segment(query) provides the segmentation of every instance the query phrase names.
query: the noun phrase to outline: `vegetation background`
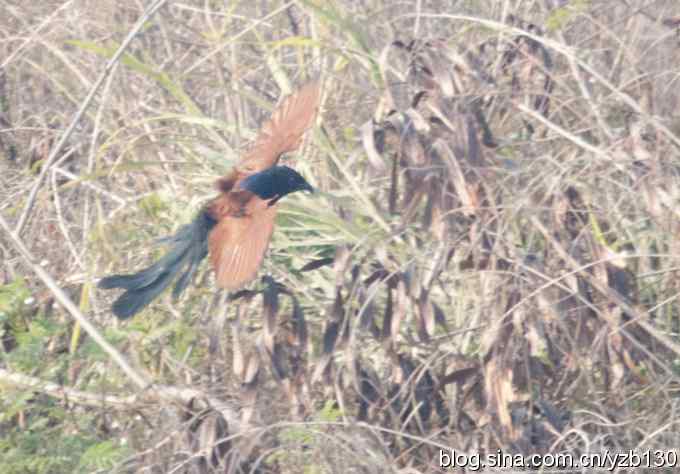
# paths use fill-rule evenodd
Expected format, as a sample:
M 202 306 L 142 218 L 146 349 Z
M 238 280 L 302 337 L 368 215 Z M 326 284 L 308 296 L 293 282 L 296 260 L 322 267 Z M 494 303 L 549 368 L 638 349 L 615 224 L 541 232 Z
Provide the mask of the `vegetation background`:
M 215 472 L 329 473 L 438 472 L 439 449 L 454 449 L 461 453 L 572 454 L 655 450 L 677 463 L 680 415 L 679 267 L 680 247 L 680 86 L 680 7 L 676 0 L 214 1 L 0 0 L 0 463 L 3 474 L 98 472 L 184 473 Z M 130 322 L 118 322 L 109 311 L 112 295 L 95 289 L 99 276 L 142 268 L 164 251 L 154 240 L 173 232 L 215 194 L 211 182 L 226 172 L 279 100 L 310 78 L 321 78 L 324 93 L 319 122 L 290 163 L 323 192 L 317 197 L 294 195 L 284 201 L 261 280 L 230 297 L 216 291 L 207 264 L 191 290 L 177 303 L 168 294 Z

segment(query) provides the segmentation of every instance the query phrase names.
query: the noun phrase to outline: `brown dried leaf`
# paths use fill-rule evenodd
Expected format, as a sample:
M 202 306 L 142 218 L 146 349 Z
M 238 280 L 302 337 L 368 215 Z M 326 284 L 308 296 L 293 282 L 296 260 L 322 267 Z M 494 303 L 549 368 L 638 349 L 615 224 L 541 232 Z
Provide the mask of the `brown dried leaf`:
M 192 419 L 187 432 L 188 441 L 192 452 L 195 453 L 196 461 L 200 464 L 205 463 L 210 470 L 219 468 L 225 458 L 231 449 L 231 445 L 229 434 L 228 423 L 222 414 L 216 410 L 207 410 L 198 414 Z
M 340 328 L 340 323 L 337 321 L 330 321 L 327 325 L 324 332 L 323 341 L 323 354 L 329 355 L 333 353 L 338 339 Z
M 360 128 L 362 142 L 369 163 L 375 172 L 376 174 L 383 175 L 387 173 L 387 167 L 384 160 L 381 155 L 381 152 L 376 144 L 376 134 L 379 133 L 373 118 L 365 123 Z
M 381 398 L 380 393 L 380 385 L 377 377 L 372 372 L 359 368 L 359 376 L 357 392 L 359 403 L 358 421 L 366 421 L 369 417 L 369 410 L 377 405 Z
M 396 301 L 396 310 L 391 324 L 390 333 L 392 341 L 396 341 L 402 324 L 406 316 L 408 303 L 406 288 L 406 282 L 401 278 L 397 286 Z
M 480 204 L 479 197 L 473 192 L 475 187 L 469 187 L 464 173 L 458 160 L 449 146 L 443 140 L 437 140 L 433 146 L 438 152 L 444 161 L 449 171 L 449 178 L 456 194 L 462 204 L 463 212 L 468 216 L 473 216 L 478 212 Z
M 479 367 L 469 367 L 467 368 L 459 369 L 452 372 L 443 376 L 440 381 L 440 387 L 444 387 L 449 384 L 454 383 L 460 385 L 464 385 L 470 377 L 478 373 L 479 373 Z
M 260 371 L 260 361 L 259 356 L 255 353 L 250 353 L 247 359 L 242 384 L 248 387 L 257 385 L 258 376 Z
M 281 344 L 276 343 L 272 352 L 267 351 L 270 361 L 270 365 L 272 373 L 276 381 L 280 382 L 289 377 L 289 371 L 285 368 L 284 361 L 288 358 Z
M 273 280 L 269 279 L 267 284 L 263 291 L 264 335 L 264 344 L 268 352 L 273 352 L 276 334 L 278 326 L 277 322 L 277 318 L 279 307 L 279 287 Z
M 292 297 L 293 309 L 291 317 L 292 330 L 294 337 L 294 344 L 302 351 L 306 350 L 308 342 L 308 334 L 306 322 L 303 311 L 296 297 Z
M 383 316 L 383 323 L 381 335 L 381 339 L 385 340 L 389 338 L 391 333 L 393 314 L 393 298 L 392 289 L 388 288 L 387 293 L 387 297 L 385 305 Z
M 363 330 L 369 330 L 372 335 L 377 339 L 379 338 L 380 332 L 375 321 L 375 303 L 372 297 L 368 302 L 365 287 L 361 286 L 358 291 L 357 297 L 359 304 L 359 328 Z
M 431 301 L 432 306 L 436 323 L 440 325 L 444 330 L 448 332 L 449 330 L 447 322 L 446 317 L 443 311 L 436 303 L 437 302 Z
M 334 261 L 334 257 L 323 258 L 314 260 L 306 264 L 298 270 L 301 274 L 302 273 L 310 271 L 326 266 L 331 265 Z
M 434 312 L 429 300 L 427 292 L 423 291 L 418 299 L 418 316 L 417 320 L 418 324 L 417 332 L 420 340 L 425 343 L 429 341 L 430 337 L 433 333 L 435 324 Z

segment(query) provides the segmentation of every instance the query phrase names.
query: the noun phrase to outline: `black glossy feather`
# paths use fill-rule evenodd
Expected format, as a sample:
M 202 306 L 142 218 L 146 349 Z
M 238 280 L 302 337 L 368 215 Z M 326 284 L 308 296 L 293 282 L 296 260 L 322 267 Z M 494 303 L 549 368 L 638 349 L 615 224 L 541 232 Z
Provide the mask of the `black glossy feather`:
M 126 290 L 113 304 L 112 309 L 115 315 L 122 319 L 127 319 L 140 311 L 169 286 L 178 274 L 184 269 L 173 290 L 173 298 L 177 298 L 188 285 L 195 273 L 200 263 L 208 255 L 208 234 L 217 222 L 203 210 L 191 223 L 183 226 L 175 235 L 158 240 L 172 245 L 171 249 L 159 260 L 147 268 L 135 274 L 125 275 L 114 275 L 101 279 L 98 285 L 102 289 L 121 288 Z
M 313 192 L 312 186 L 307 182 L 303 176 L 293 169 L 287 166 L 273 166 L 273 167 L 251 175 L 243 179 L 240 184 L 241 188 L 249 191 L 256 195 L 261 199 L 268 200 L 275 198 L 279 199 L 290 193 L 303 190 Z

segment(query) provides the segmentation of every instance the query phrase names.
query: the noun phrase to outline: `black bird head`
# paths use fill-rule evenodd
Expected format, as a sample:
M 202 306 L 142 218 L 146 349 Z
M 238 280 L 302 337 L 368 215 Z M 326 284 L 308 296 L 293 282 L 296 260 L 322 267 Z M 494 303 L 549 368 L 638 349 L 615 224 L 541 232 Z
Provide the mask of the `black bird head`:
M 263 200 L 279 199 L 288 194 L 298 191 L 303 191 L 314 192 L 314 188 L 307 182 L 303 176 L 293 169 L 287 166 L 273 166 L 273 167 L 245 178 L 240 182 L 240 187 L 253 193 Z

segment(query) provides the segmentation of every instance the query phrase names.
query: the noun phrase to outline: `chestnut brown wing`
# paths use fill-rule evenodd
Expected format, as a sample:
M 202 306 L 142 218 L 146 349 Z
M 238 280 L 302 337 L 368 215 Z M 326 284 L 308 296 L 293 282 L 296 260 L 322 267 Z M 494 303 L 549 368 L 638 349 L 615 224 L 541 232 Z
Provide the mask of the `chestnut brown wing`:
M 233 192 L 218 198 L 211 208 L 210 214 L 219 221 L 209 234 L 209 247 L 210 259 L 216 274 L 216 279 L 219 286 L 231 290 L 237 289 L 253 279 L 256 275 L 268 247 L 273 230 L 276 213 L 276 206 L 268 206 L 266 202 L 252 196 L 242 207 L 237 196 L 249 192 L 242 191 L 238 193 Z
M 320 94 L 319 82 L 314 81 L 305 85 L 296 92 L 284 99 L 274 112 L 269 120 L 264 123 L 256 139 L 243 156 L 236 168 L 240 174 L 251 174 L 265 170 L 276 164 L 282 154 L 295 151 L 300 145 L 303 134 L 313 123 L 318 109 Z

